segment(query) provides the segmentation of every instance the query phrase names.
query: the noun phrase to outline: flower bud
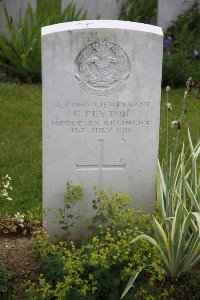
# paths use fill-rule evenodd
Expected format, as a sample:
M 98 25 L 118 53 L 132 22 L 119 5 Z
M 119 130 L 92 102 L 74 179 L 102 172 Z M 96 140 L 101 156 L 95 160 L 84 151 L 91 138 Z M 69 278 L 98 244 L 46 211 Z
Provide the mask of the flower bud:
M 179 120 L 175 120 L 171 122 L 171 126 L 172 128 L 181 129 L 181 125 Z
M 186 84 L 187 90 L 187 91 L 191 91 L 192 87 L 194 87 L 195 84 L 194 83 L 191 77 L 187 80 Z
M 200 82 L 198 82 L 195 87 L 197 90 L 197 98 L 200 99 Z
M 172 107 L 171 103 L 169 102 L 165 104 L 167 106 L 167 110 L 170 112 L 171 112 L 173 108 Z

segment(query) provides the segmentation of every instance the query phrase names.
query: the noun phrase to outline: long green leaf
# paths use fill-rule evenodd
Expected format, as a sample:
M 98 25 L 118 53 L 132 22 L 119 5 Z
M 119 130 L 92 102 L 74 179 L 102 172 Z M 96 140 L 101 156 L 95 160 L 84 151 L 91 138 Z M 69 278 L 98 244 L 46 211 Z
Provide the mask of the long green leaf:
M 187 247 L 186 249 L 187 242 L 186 238 L 188 237 L 189 229 L 191 222 L 191 214 L 189 214 L 182 220 L 181 229 L 175 236 L 174 245 L 174 273 L 174 277 L 177 276 L 178 276 L 180 269 L 181 271 L 181 266 L 183 259 L 187 253 Z
M 162 254 L 164 263 L 165 263 L 166 267 L 166 269 L 171 270 L 172 262 L 172 258 L 170 248 L 169 241 L 165 233 L 165 232 L 162 227 L 154 217 L 154 228 L 156 239 L 157 242 L 161 249 Z
M 126 295 L 133 285 L 133 284 L 135 281 L 137 277 L 140 272 L 141 271 L 135 270 L 134 269 L 133 274 L 127 284 L 127 286 L 126 286 L 120 299 L 123 299 L 125 295 Z
M 193 204 L 193 206 L 197 212 L 200 212 L 200 206 L 197 198 L 194 194 L 187 180 L 185 184 L 186 190 L 187 192 L 192 204 Z
M 141 239 L 145 239 L 146 240 L 155 246 L 158 246 L 158 244 L 155 239 L 154 239 L 147 235 L 140 235 L 138 236 L 131 241 L 131 243 L 134 243 Z

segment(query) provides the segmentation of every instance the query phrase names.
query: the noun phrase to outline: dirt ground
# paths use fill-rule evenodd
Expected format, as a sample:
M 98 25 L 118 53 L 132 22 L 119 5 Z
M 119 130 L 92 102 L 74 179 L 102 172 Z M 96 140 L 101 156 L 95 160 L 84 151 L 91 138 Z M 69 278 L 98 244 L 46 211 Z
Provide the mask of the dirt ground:
M 5 300 L 16 299 L 23 300 L 27 298 L 26 297 L 24 291 L 23 283 L 25 279 L 34 279 L 36 275 L 36 270 L 38 266 L 35 259 L 36 258 L 36 254 L 32 248 L 31 249 L 30 242 L 31 238 L 23 236 L 1 235 L 0 238 L 0 262 L 6 267 L 7 271 L 11 276 L 11 280 L 10 281 L 7 295 L 4 296 L 4 298 L 0 295 L 0 299 L 7 299 Z

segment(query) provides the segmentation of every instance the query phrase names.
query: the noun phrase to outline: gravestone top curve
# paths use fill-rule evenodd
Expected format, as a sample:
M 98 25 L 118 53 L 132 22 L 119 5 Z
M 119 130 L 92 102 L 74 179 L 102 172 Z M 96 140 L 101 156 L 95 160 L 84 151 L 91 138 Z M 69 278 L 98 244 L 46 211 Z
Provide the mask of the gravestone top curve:
M 157 26 L 140 23 L 132 22 L 128 21 L 110 20 L 86 20 L 84 21 L 78 21 L 62 23 L 43 27 L 42 30 L 42 36 L 58 32 L 61 32 L 67 30 L 71 30 L 92 29 L 99 29 L 103 28 L 112 29 L 133 30 L 137 31 L 146 32 L 163 36 L 162 28 L 161 28 Z

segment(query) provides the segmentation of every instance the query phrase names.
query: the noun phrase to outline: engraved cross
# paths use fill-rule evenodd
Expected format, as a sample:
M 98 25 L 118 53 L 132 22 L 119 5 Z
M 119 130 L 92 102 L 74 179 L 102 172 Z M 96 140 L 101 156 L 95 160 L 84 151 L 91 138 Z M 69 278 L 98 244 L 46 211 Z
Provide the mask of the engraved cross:
M 101 190 L 103 187 L 103 171 L 106 170 L 124 170 L 126 166 L 126 164 L 104 164 L 104 140 L 100 139 L 97 141 L 99 142 L 98 147 L 98 164 L 85 164 L 87 165 L 80 164 L 76 164 L 76 169 L 85 171 L 88 170 L 93 170 L 98 171 L 98 185 Z

